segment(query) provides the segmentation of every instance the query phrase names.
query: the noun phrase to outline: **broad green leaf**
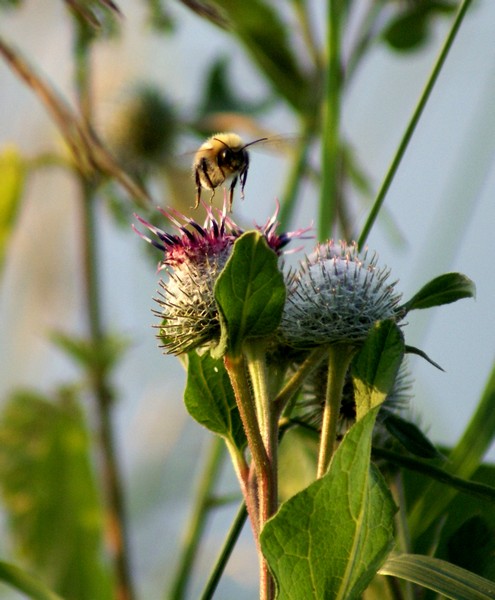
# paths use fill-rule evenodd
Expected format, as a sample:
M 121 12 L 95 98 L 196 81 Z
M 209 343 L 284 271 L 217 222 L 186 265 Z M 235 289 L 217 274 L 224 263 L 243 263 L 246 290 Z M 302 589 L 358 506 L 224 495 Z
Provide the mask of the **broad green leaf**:
M 236 404 L 235 396 L 228 375 L 222 361 L 213 359 L 208 352 L 200 356 L 194 351 L 188 354 L 188 373 L 184 399 L 186 407 L 190 415 L 198 422 L 211 431 L 218 434 L 234 444 L 238 449 L 245 446 L 245 438 L 239 413 Z
M 468 480 L 479 466 L 485 453 L 495 437 L 495 390 L 495 367 L 494 367 L 477 408 L 460 440 L 451 453 L 445 468 L 449 473 Z M 411 535 L 416 538 L 444 513 L 457 492 L 451 489 L 447 489 L 438 483 L 434 482 L 428 487 L 415 504 L 411 513 L 410 520 Z
M 381 475 L 374 465 L 370 465 L 371 438 L 378 407 L 369 412 L 349 430 L 336 452 L 326 474 L 283 504 L 277 514 L 266 523 L 261 535 L 262 550 L 278 585 L 278 600 L 299 600 L 303 598 L 331 598 L 335 600 L 350 600 L 359 598 L 390 551 L 393 541 L 393 518 L 396 507 Z
M 354 384 L 356 408 L 356 416 L 358 420 L 373 408 L 380 405 L 385 399 L 393 386 L 404 355 L 404 345 L 403 334 L 394 321 L 388 320 L 377 323 L 368 336 L 363 346 L 353 360 L 351 372 Z
M 493 600 L 495 596 L 495 583 L 445 561 L 427 556 L 408 554 L 402 554 L 394 556 L 390 556 L 379 571 L 382 574 L 401 578 L 420 585 L 441 594 L 446 597 L 455 600 Z
M 62 600 L 62 598 L 50 590 L 40 581 L 25 571 L 13 565 L 0 561 L 0 581 L 21 592 L 34 600 Z
M 463 298 L 475 297 L 476 286 L 469 278 L 462 274 L 458 273 L 447 273 L 435 278 L 424 286 L 407 302 L 402 306 L 407 311 L 418 309 L 424 309 L 451 303 Z
M 228 26 L 236 36 L 240 39 L 258 67 L 279 94 L 283 97 L 299 112 L 307 112 L 308 104 L 315 105 L 316 96 L 314 85 L 311 89 L 309 81 L 298 66 L 294 53 L 292 44 L 288 34 L 290 30 L 281 20 L 280 15 L 274 7 L 263 0 L 214 0 L 213 4 L 221 8 L 228 21 Z
M 14 147 L 6 147 L 0 154 L 0 274 L 5 261 L 9 239 L 15 226 L 16 218 L 19 210 L 26 174 L 26 170 L 20 155 Z
M 13 547 L 22 554 L 24 564 L 34 571 L 45 574 L 46 584 L 61 595 L 76 600 L 111 599 L 109 567 L 103 563 L 103 514 L 91 464 L 89 440 L 83 415 L 71 390 L 61 390 L 54 402 L 33 392 L 18 392 L 6 403 L 0 416 L 0 491 L 7 516 Z
M 244 234 L 235 242 L 233 251 L 224 269 L 218 278 L 215 287 L 215 296 L 221 317 L 222 336 L 227 338 L 229 350 L 235 354 L 239 353 L 243 342 L 246 338 L 265 337 L 276 329 L 280 321 L 286 294 L 283 276 L 279 268 L 277 255 L 268 246 L 263 236 L 258 231 L 251 231 Z

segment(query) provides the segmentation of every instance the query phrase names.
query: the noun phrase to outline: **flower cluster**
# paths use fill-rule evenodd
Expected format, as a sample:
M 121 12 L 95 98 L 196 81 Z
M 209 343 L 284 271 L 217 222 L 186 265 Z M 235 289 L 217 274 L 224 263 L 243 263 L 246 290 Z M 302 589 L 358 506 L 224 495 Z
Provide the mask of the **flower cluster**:
M 161 308 L 154 313 L 162 320 L 159 326 L 159 336 L 166 351 L 172 354 L 180 354 L 188 352 L 193 349 L 214 344 L 218 341 L 220 330 L 219 318 L 214 295 L 214 286 L 231 253 L 234 243 L 244 232 L 227 214 L 226 207 L 221 211 L 205 206 L 207 213 L 205 223 L 201 225 L 177 212 L 160 211 L 178 231 L 178 234 L 168 233 L 154 226 L 136 215 L 137 220 L 151 231 L 157 239 L 149 238 L 138 231 L 139 235 L 162 252 L 164 256 L 159 264 L 159 270 L 165 270 L 168 276 L 168 282 L 160 281 L 161 291 L 157 301 Z M 269 247 L 279 255 L 292 238 L 300 236 L 305 230 L 292 233 L 277 234 L 277 209 L 275 213 L 264 225 L 255 227 L 264 237 Z
M 401 297 L 394 289 L 395 283 L 388 282 L 389 270 L 377 267 L 377 255 L 369 256 L 366 250 L 361 256 L 356 245 L 330 241 L 317 246 L 315 252 L 305 259 L 298 270 L 287 276 L 287 299 L 280 327 L 279 338 L 284 345 L 302 349 L 338 343 L 360 344 L 377 321 L 399 317 L 397 307 Z M 218 342 L 220 331 L 219 317 L 214 295 L 214 286 L 231 253 L 235 242 L 244 232 L 228 215 L 225 206 L 222 212 L 206 206 L 207 214 L 204 226 L 176 212 L 161 211 L 179 232 L 174 234 L 163 231 L 137 216 L 137 219 L 151 231 L 157 239 L 139 235 L 164 253 L 158 269 L 167 271 L 168 282 L 160 281 L 161 291 L 157 302 L 161 308 L 155 312 L 162 321 L 159 326 L 159 336 L 167 353 L 179 354 Z M 308 229 L 288 233 L 278 233 L 277 209 L 276 213 L 262 226 L 257 226 L 270 248 L 280 255 L 287 244 L 294 238 L 301 237 Z

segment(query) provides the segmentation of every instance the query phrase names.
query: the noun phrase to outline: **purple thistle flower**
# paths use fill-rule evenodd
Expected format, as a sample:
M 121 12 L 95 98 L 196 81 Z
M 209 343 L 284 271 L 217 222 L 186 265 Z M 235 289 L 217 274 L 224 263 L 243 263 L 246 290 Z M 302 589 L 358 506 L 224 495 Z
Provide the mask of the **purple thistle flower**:
M 217 344 L 220 333 L 220 325 L 214 293 L 215 283 L 230 255 L 234 242 L 245 232 L 228 216 L 225 203 L 222 211 L 205 205 L 207 215 L 203 226 L 174 210 L 166 211 L 159 209 L 179 233 L 168 233 L 152 225 L 137 215 L 136 219 L 156 237 L 150 238 L 134 228 L 140 236 L 163 253 L 158 270 L 166 270 L 168 277 L 168 282 L 160 281 L 161 292 L 156 300 L 161 308 L 153 312 L 163 321 L 158 326 L 160 339 L 166 351 L 173 354 L 182 354 L 193 349 Z M 262 226 L 255 227 L 264 236 L 270 248 L 278 255 L 282 255 L 282 249 L 295 237 L 299 237 L 308 230 L 291 233 L 277 233 L 278 204 L 275 214 Z

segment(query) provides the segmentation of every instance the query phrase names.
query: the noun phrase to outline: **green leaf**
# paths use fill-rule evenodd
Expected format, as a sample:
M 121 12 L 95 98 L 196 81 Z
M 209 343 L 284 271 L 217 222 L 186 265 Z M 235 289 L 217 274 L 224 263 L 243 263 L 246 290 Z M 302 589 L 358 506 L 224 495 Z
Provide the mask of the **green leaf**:
M 380 405 L 385 399 L 392 388 L 396 379 L 398 371 L 404 355 L 404 345 L 403 334 L 393 320 L 386 320 L 376 324 L 368 336 L 362 348 L 353 360 L 351 371 L 354 384 L 356 408 L 356 416 L 358 420 L 373 408 Z
M 61 349 L 77 364 L 86 368 L 97 368 L 103 371 L 108 371 L 112 369 L 121 358 L 129 343 L 123 336 L 111 335 L 105 336 L 98 340 L 97 345 L 92 341 L 85 338 L 81 338 L 58 331 L 54 331 L 51 335 L 52 342 Z
M 317 97 L 314 88 L 298 66 L 291 41 L 288 35 L 290 28 L 283 23 L 274 7 L 262 0 L 214 0 L 213 4 L 221 9 L 226 17 L 233 32 L 242 42 L 256 64 L 278 93 L 288 101 L 298 112 L 306 113 L 310 104 L 315 106 Z
M 458 273 L 446 273 L 434 279 L 428 283 L 406 303 L 402 307 L 407 312 L 414 309 L 424 309 L 451 303 L 463 298 L 475 297 L 475 284 L 465 275 Z
M 327 473 L 321 478 L 283 504 L 277 514 L 266 523 L 261 535 L 261 542 L 263 553 L 278 584 L 278 600 L 299 600 L 303 598 L 331 598 L 337 600 L 350 600 L 359 598 L 388 554 L 393 542 L 393 518 L 396 508 L 381 474 L 370 462 L 371 437 L 378 407 L 371 411 L 351 428 L 335 453 Z
M 2 270 L 7 252 L 8 243 L 16 223 L 16 219 L 19 209 L 26 176 L 26 170 L 20 155 L 14 147 L 6 147 L 0 154 L 0 274 Z
M 443 372 L 445 372 L 443 368 L 437 363 L 430 358 L 425 352 L 415 347 L 410 345 L 406 345 L 405 348 L 405 352 L 408 354 L 413 354 L 419 356 L 425 360 L 433 366 Z
M 427 459 L 439 458 L 441 455 L 432 443 L 419 428 L 417 425 L 387 410 L 380 413 L 379 419 L 383 424 L 389 433 L 397 439 L 404 448 L 416 456 Z
M 184 399 L 186 407 L 190 415 L 199 423 L 211 431 L 223 437 L 240 449 L 244 447 L 246 442 L 244 433 L 234 394 L 229 377 L 222 361 L 213 359 L 208 352 L 200 356 L 194 351 L 188 354 L 188 373 Z
M 111 598 L 109 569 L 102 561 L 103 543 L 103 513 L 92 470 L 89 439 L 83 415 L 71 390 L 65 389 L 58 392 L 56 400 L 52 401 L 36 393 L 18 392 L 4 405 L 0 420 L 0 489 L 13 544 L 29 568 L 46 575 L 46 583 L 61 595 L 76 600 L 106 600 Z
M 268 246 L 263 236 L 258 231 L 251 231 L 244 234 L 235 242 L 233 251 L 215 285 L 215 296 L 221 317 L 222 337 L 227 338 L 229 350 L 234 354 L 239 354 L 244 340 L 248 338 L 267 336 L 277 328 L 280 322 L 286 294 L 283 275 L 279 268 L 277 255 Z
M 203 95 L 203 99 L 199 111 L 199 116 L 204 117 L 214 113 L 226 113 L 224 112 L 239 113 L 245 115 L 258 113 L 269 105 L 267 101 L 249 101 L 242 98 L 236 93 L 236 86 L 230 82 L 228 74 L 228 69 L 230 62 L 228 57 L 222 56 L 213 63 L 208 74 Z
M 425 587 L 454 600 L 493 600 L 495 596 L 495 583 L 445 561 L 427 556 L 408 554 L 390 556 L 380 570 L 380 574 L 398 577 Z
M 448 557 L 450 562 L 477 574 L 493 580 L 495 573 L 495 567 L 493 559 L 495 555 L 495 530 L 481 515 L 475 515 L 462 523 L 449 538 L 447 544 Z
M 50 590 L 41 582 L 36 578 L 16 566 L 0 561 L 0 581 L 25 594 L 30 598 L 34 600 L 62 600 L 62 598 Z
M 452 12 L 456 7 L 455 3 L 444 0 L 421 0 L 423 1 L 413 3 L 406 5 L 407 9 L 399 14 L 386 28 L 382 35 L 383 39 L 394 49 L 400 51 L 409 51 L 417 49 L 427 41 L 428 39 L 433 19 L 437 14 L 446 14 Z

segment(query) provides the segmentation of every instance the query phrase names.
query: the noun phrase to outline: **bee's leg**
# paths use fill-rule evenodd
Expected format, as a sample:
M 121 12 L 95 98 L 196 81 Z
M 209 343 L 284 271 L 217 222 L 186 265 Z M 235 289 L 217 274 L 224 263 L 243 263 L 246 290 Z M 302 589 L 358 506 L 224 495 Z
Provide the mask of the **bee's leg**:
M 249 164 L 247 161 L 245 165 L 241 170 L 239 175 L 240 181 L 240 186 L 241 198 L 244 199 L 244 189 L 246 182 L 248 172 Z
M 216 191 L 214 187 L 212 190 L 212 193 L 210 197 L 210 204 L 214 203 L 213 202 L 213 199 L 215 195 L 215 191 Z
M 199 205 L 201 199 L 201 195 L 202 187 L 201 180 L 199 174 L 199 166 L 195 171 L 195 176 L 196 194 L 196 198 L 195 202 L 194 209 L 197 209 Z
M 215 187 L 211 180 L 207 170 L 207 161 L 203 158 L 200 162 L 195 171 L 196 197 L 196 202 L 194 208 L 198 208 L 201 197 L 201 191 L 202 187 L 207 187 L 213 191 L 210 201 L 213 197 L 215 192 Z M 206 185 L 203 185 L 201 177 L 202 176 L 204 177 L 203 181 L 206 181 Z
M 233 201 L 234 189 L 236 185 L 238 180 L 238 176 L 236 175 L 233 179 L 229 189 L 228 211 L 231 212 L 232 210 Z

